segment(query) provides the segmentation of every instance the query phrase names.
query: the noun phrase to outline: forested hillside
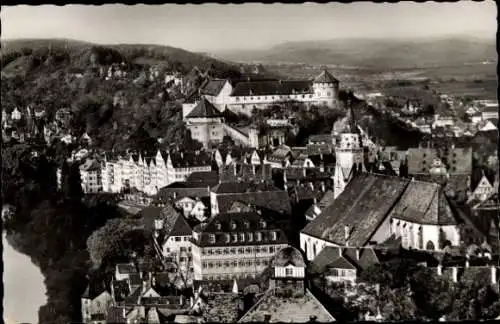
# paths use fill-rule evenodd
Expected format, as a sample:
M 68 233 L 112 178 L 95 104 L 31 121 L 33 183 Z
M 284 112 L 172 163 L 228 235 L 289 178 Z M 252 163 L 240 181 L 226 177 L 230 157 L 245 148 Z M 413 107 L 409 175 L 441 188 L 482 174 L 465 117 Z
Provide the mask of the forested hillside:
M 68 108 L 74 116 L 71 129 L 76 137 L 87 131 L 96 145 L 106 149 L 142 148 L 153 149 L 161 142 L 165 143 L 172 142 L 188 144 L 189 136 L 183 127 L 181 103 L 183 98 L 196 89 L 208 75 L 215 77 L 236 77 L 240 75 L 238 68 L 205 56 L 166 46 L 128 45 L 99 46 L 87 43 L 61 40 L 22 40 L 2 42 L 2 83 L 1 88 L 2 108 L 9 112 L 17 107 L 22 113 L 26 113 L 26 107 L 45 110 L 47 120 L 52 120 L 57 110 L 61 108 Z M 173 72 L 179 72 L 187 85 L 182 89 L 178 86 L 167 85 L 161 75 Z M 101 72 L 113 65 L 118 65 L 127 74 L 118 78 L 105 79 Z M 148 72 L 151 67 L 157 69 L 160 77 L 150 79 Z

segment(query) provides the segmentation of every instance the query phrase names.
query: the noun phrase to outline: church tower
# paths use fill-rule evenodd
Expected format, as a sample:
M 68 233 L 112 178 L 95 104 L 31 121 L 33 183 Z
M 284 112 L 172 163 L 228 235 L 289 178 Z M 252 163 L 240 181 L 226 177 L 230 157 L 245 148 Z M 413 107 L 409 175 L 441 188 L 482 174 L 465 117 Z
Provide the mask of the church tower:
M 335 149 L 336 162 L 334 178 L 334 197 L 337 198 L 344 189 L 349 181 L 358 173 L 367 171 L 364 165 L 364 150 L 361 136 L 359 128 L 357 126 L 353 109 L 349 99 L 347 109 L 347 116 L 334 125 L 334 132 L 337 138 Z

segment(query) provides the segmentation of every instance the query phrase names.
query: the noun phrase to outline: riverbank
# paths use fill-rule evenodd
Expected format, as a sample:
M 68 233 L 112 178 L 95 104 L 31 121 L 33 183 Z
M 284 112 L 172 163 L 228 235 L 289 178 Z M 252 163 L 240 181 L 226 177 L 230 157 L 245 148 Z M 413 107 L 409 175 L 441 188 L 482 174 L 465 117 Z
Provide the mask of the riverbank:
M 47 302 L 46 289 L 44 282 L 44 277 L 38 266 L 36 266 L 28 256 L 20 252 L 18 247 L 15 247 L 15 238 L 3 232 L 2 237 L 4 274 L 3 272 L 4 292 L 3 306 L 4 308 L 4 323 L 38 323 L 38 308 Z

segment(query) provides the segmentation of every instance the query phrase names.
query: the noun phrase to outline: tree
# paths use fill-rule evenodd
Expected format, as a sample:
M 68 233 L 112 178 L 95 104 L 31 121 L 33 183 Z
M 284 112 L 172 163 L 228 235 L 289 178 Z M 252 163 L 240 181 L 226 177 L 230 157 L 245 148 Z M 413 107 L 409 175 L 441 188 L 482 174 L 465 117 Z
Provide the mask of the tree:
M 105 225 L 91 234 L 87 241 L 87 249 L 93 264 L 94 268 L 98 268 L 104 265 L 103 262 L 105 260 L 111 262 L 114 260 L 127 259 L 131 252 L 137 252 L 136 249 L 144 246 L 147 238 L 145 234 L 144 227 L 140 220 L 128 219 L 113 219 L 108 221 Z

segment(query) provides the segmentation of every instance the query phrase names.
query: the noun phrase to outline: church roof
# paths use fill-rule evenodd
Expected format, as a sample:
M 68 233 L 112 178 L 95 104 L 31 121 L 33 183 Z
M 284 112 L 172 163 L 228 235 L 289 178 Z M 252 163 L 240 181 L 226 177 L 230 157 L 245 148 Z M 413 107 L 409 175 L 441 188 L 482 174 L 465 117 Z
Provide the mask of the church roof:
M 438 184 L 430 182 L 416 181 L 411 181 L 401 198 L 390 214 L 391 217 L 421 224 L 436 225 L 455 225 L 459 223 L 455 216 L 442 187 Z
M 339 81 L 334 77 L 325 69 L 314 79 L 314 83 L 339 83 Z
M 186 117 L 187 118 L 211 118 L 222 117 L 222 115 L 218 109 L 211 103 L 205 98 L 203 98 L 191 111 Z
M 345 242 L 345 225 L 351 228 L 349 239 L 349 244 L 353 246 L 364 246 L 386 217 L 394 205 L 402 195 L 409 182 L 410 181 L 401 178 L 367 173 L 362 173 L 349 182 L 344 191 L 314 220 L 305 227 L 302 232 L 315 237 L 343 245 Z

